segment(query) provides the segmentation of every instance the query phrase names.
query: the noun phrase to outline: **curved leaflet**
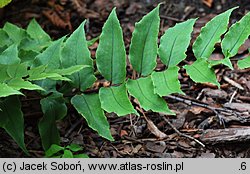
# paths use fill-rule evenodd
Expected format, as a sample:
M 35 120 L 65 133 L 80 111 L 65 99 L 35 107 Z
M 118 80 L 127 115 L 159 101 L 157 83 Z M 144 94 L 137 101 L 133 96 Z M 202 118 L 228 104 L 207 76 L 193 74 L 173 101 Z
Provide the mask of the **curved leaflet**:
M 153 72 L 152 75 L 152 79 L 154 87 L 154 92 L 160 96 L 166 96 L 173 93 L 177 93 L 184 94 L 181 90 L 181 86 L 179 81 L 178 78 L 178 74 L 179 68 L 177 67 L 171 67 L 166 70 L 162 72 Z
M 57 94 L 43 99 L 40 102 L 42 109 L 43 114 L 44 114 L 38 125 L 39 131 L 41 137 L 42 143 L 44 150 L 48 150 L 52 144 L 56 144 L 59 145 L 60 143 L 60 135 L 56 125 L 56 120 L 62 119 L 62 118 L 66 116 L 67 112 L 67 107 L 63 98 L 61 94 Z
M 73 86 L 77 87 L 83 91 L 92 85 L 96 79 L 94 75 L 93 74 L 93 64 L 92 60 L 90 56 L 90 52 L 89 52 L 85 35 L 84 27 L 85 21 L 72 33 L 72 35 L 66 40 L 65 45 L 62 51 L 62 55 L 61 62 L 63 68 L 68 68 L 75 65 L 89 65 L 90 67 L 77 72 L 69 76 L 72 82 Z
M 9 135 L 14 139 L 22 150 L 27 154 L 29 154 L 25 146 L 24 139 L 24 123 L 23 114 L 21 110 L 21 104 L 17 96 L 8 96 L 10 97 L 5 98 L 2 100 L 0 100 L 0 113 L 1 117 L 0 122 L 0 127 L 4 128 Z
M 115 7 L 112 11 L 103 27 L 102 32 L 99 39 L 99 45 L 97 49 L 96 55 L 96 59 L 97 67 L 102 75 L 103 75 L 105 79 L 112 82 L 114 84 L 119 84 L 124 82 L 126 77 L 126 59 L 125 46 L 124 46 L 122 30 L 120 26 L 119 21 L 116 14 Z
M 0 93 L 0 99 L 2 97 L 6 97 L 12 95 L 23 95 L 20 91 L 16 90 L 4 83 L 0 83 L 0 90 L 1 88 Z
M 160 97 L 156 94 L 154 93 L 154 89 L 152 81 L 150 75 L 149 77 L 137 79 L 138 80 L 133 80 L 129 79 L 127 83 L 127 88 L 130 94 L 138 100 L 142 108 L 146 110 L 146 111 L 151 110 L 155 112 L 161 112 L 170 115 L 175 115 L 168 107 L 165 101 Z
M 242 69 L 249 68 L 250 66 L 250 56 L 247 57 L 243 59 L 238 61 L 237 64 L 240 69 Z
M 191 37 L 191 34 L 193 30 L 193 26 L 196 20 L 197 19 L 191 19 L 184 22 L 177 24 L 172 28 L 167 29 L 164 35 L 161 37 L 159 49 L 159 56 L 163 63 L 168 67 L 170 67 L 178 65 L 181 61 L 185 59 L 186 55 L 185 53 L 189 45 Z
M 122 116 L 134 113 L 138 115 L 138 114 L 134 109 L 128 97 L 127 91 L 125 85 L 123 84 L 120 86 L 114 87 L 116 86 L 106 88 L 104 87 L 101 88 L 99 93 L 99 97 L 101 102 L 101 105 L 104 110 L 108 112 L 113 112 L 117 114 L 118 116 Z
M 250 20 L 250 12 L 248 12 L 240 21 L 231 26 L 229 30 L 222 41 L 222 51 L 225 57 L 232 57 L 236 55 L 240 46 L 241 46 L 248 37 L 250 34 L 250 26 L 249 28 Z
M 159 12 L 159 4 L 157 7 L 145 16 L 144 16 L 140 22 L 136 23 L 134 33 L 133 31 L 131 42 L 129 53 L 129 58 L 132 65 L 133 69 L 143 76 L 147 76 L 147 75 L 151 74 L 156 65 L 157 49 L 157 43 L 159 28 L 160 21 Z
M 208 62 L 204 59 L 198 59 L 191 65 L 185 65 L 184 67 L 192 80 L 198 83 L 204 83 L 208 82 L 218 86 L 219 88 L 220 86 L 220 85 L 217 80 L 216 77 L 215 73 L 211 67 L 210 66 Z
M 17 45 L 14 44 L 10 46 L 5 50 L 1 53 L 0 58 L 0 64 L 8 65 L 21 63 L 19 62 L 21 61 L 18 56 L 18 52 Z
M 112 136 L 111 135 L 109 128 L 109 124 L 105 115 L 101 107 L 101 105 L 98 94 L 91 94 L 87 95 L 83 94 L 81 95 L 77 95 L 72 98 L 71 101 L 72 104 L 78 112 L 80 114 L 85 118 L 89 126 L 90 127 L 94 130 L 98 132 L 99 135 L 107 139 L 112 141 L 114 140 Z
M 197 59 L 201 58 L 208 59 L 212 53 L 214 49 L 214 45 L 219 42 L 220 42 L 221 38 L 220 38 L 222 34 L 223 34 L 227 31 L 230 14 L 231 14 L 233 10 L 237 8 L 237 7 L 230 9 L 223 13 L 215 17 L 210 21 L 201 29 L 201 33 L 200 34 L 197 38 L 193 45 L 193 50 L 194 54 Z

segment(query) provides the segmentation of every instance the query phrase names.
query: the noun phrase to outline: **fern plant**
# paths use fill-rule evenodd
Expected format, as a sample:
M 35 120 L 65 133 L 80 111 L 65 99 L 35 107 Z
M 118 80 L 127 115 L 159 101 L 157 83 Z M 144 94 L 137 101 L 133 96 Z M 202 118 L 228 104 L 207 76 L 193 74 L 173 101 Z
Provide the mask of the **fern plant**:
M 106 80 L 110 82 L 110 87 L 101 87 L 97 93 L 85 93 L 86 89 L 91 88 L 96 79 L 94 75 L 93 60 L 87 47 L 97 40 L 91 41 L 86 40 L 84 28 L 85 21 L 68 37 L 63 37 L 54 41 L 45 33 L 35 20 L 31 21 L 26 30 L 8 23 L 0 30 L 0 86 L 0 126 L 7 131 L 24 151 L 28 154 L 24 141 L 24 120 L 19 96 L 24 95 L 24 90 L 36 90 L 41 98 L 40 104 L 44 115 L 40 120 L 38 126 L 44 150 L 48 150 L 53 144 L 60 145 L 60 136 L 56 126 L 56 121 L 64 118 L 67 114 L 67 104 L 71 104 L 86 121 L 89 126 L 101 136 L 111 141 L 114 140 L 110 132 L 110 126 L 104 112 L 113 112 L 120 116 L 125 116 L 129 114 L 140 115 L 130 101 L 130 96 L 136 98 L 142 108 L 146 111 L 150 110 L 168 115 L 176 115 L 168 107 L 166 102 L 162 97 L 174 93 L 184 94 L 178 79 L 179 63 L 185 59 L 187 49 L 190 44 L 191 36 L 196 19 L 190 19 L 166 30 L 160 41 L 159 48 L 157 43 L 160 23 L 159 10 L 159 5 L 135 24 L 135 29 L 132 35 L 128 58 L 136 75 L 130 79 L 126 74 L 126 54 L 122 30 L 114 7 L 103 27 L 96 53 L 96 68 Z M 219 86 L 213 67 L 221 63 L 233 69 L 230 58 L 236 55 L 239 48 L 250 35 L 250 13 L 246 14 L 243 18 L 228 29 L 229 18 L 235 7 L 215 17 L 204 26 L 192 47 L 196 60 L 193 64 L 184 66 L 191 79 L 198 83 L 208 82 Z M 221 43 L 223 53 L 225 58 L 219 61 L 213 61 L 209 59 L 216 43 Z M 159 72 L 155 71 L 157 55 L 166 66 L 165 70 Z M 250 68 L 250 57 L 238 62 L 240 68 Z

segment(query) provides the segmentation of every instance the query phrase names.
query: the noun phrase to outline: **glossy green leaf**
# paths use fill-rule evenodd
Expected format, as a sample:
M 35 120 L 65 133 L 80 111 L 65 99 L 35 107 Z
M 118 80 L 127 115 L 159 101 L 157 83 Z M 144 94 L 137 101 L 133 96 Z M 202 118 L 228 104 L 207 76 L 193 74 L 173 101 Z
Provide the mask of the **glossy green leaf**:
M 3 82 L 4 82 L 9 79 L 11 79 L 11 78 L 7 72 L 8 66 L 6 65 L 1 65 L 0 63 L 0 83 Z
M 0 64 L 5 64 L 7 65 L 20 63 L 20 60 L 18 56 L 18 52 L 17 45 L 14 44 L 14 45 L 9 46 L 8 48 L 1 53 L 0 58 Z
M 170 115 L 174 115 L 174 114 L 168 107 L 165 101 L 160 97 L 156 94 L 154 93 L 154 89 L 152 81 L 150 75 L 149 77 L 137 79 L 138 80 L 133 80 L 129 79 L 127 83 L 127 88 L 130 94 L 138 100 L 142 108 L 146 110 L 146 111 L 151 110 L 155 112 L 159 112 L 164 113 Z
M 184 67 L 192 80 L 195 82 L 200 83 L 204 83 L 208 82 L 218 86 L 219 88 L 220 86 L 220 85 L 217 80 L 214 71 L 210 66 L 208 62 L 204 59 L 198 59 L 191 65 L 185 65 Z
M 53 96 L 42 99 L 41 101 L 40 101 L 43 113 L 44 114 L 42 118 L 39 122 L 38 126 L 40 135 L 42 140 L 42 144 L 44 149 L 47 150 L 51 147 L 52 144 L 56 144 L 59 145 L 60 143 L 60 137 L 59 132 L 56 126 L 56 120 L 62 119 L 67 113 L 67 107 L 62 97 L 58 96 Z
M 120 86 L 106 87 L 102 87 L 100 90 L 99 95 L 101 103 L 102 108 L 106 111 L 111 113 L 112 112 L 116 113 L 118 116 L 122 116 L 134 113 L 134 114 L 138 114 L 134 109 L 128 97 L 127 91 L 125 86 L 124 84 Z
M 120 26 L 119 21 L 116 14 L 115 7 L 112 11 L 103 27 L 102 32 L 100 36 L 99 43 L 96 54 L 96 61 L 98 69 L 100 72 L 104 77 L 106 79 L 114 84 L 119 84 L 124 82 L 126 77 L 126 55 L 125 48 L 123 40 L 122 30 Z
M 237 63 L 239 68 L 242 69 L 249 68 L 250 66 L 250 56 L 247 57 L 243 59 L 238 61 Z
M 61 58 L 62 44 L 65 37 L 62 37 L 62 38 L 55 41 L 44 51 L 36 57 L 34 61 L 33 66 L 48 65 L 48 68 L 53 69 L 60 68 L 61 66 Z
M 62 158 L 73 158 L 73 153 L 69 150 L 65 149 L 67 150 L 64 150 L 64 154 L 63 154 Z
M 151 74 L 156 65 L 156 61 L 158 45 L 157 44 L 159 28 L 160 21 L 159 12 L 159 6 L 160 8 L 159 4 L 157 7 L 145 16 L 144 16 L 140 22 L 136 23 L 134 33 L 133 31 L 131 42 L 129 53 L 129 58 L 132 65 L 133 69 L 143 76 L 147 76 L 147 75 Z
M 54 69 L 56 70 L 47 69 L 47 66 L 45 65 L 43 65 L 38 67 L 32 68 L 29 72 L 28 70 L 29 76 L 28 80 L 37 80 L 50 79 L 55 80 L 70 81 L 70 79 L 66 77 L 63 77 L 64 74 L 64 76 L 73 74 L 73 73 L 81 71 L 83 69 L 87 69 L 91 68 L 90 66 L 86 65 L 78 65 L 72 66 L 68 68 L 62 69 Z
M 179 68 L 177 67 L 171 67 L 166 70 L 162 72 L 153 72 L 152 75 L 152 79 L 154 87 L 154 92 L 160 96 L 166 96 L 173 93 L 177 93 L 184 94 L 180 88 L 181 88 L 180 82 L 179 82 L 178 78 L 178 74 Z
M 7 75 L 8 73 L 9 77 L 14 78 L 20 78 L 24 77 L 28 75 L 27 66 L 24 64 L 14 64 L 12 65 L 7 65 Z M 1 69 L 1 65 L 0 67 Z
M 27 32 L 30 36 L 30 37 L 34 39 L 38 42 L 40 46 L 47 45 L 48 45 L 48 44 L 51 40 L 50 36 L 45 32 L 37 22 L 35 19 L 32 19 L 29 24 L 26 31 L 27 31 Z
M 21 110 L 21 104 L 17 96 L 10 96 L 2 100 L 0 100 L 0 106 L 1 110 L 0 111 L 0 115 L 1 119 L 0 120 L 0 127 L 4 128 L 9 135 L 14 139 L 22 150 L 27 154 L 28 154 L 28 152 L 25 146 L 24 139 L 24 123 L 23 114 Z
M 4 83 L 0 83 L 0 90 L 1 88 L 0 93 L 0 99 L 2 97 L 6 97 L 12 95 L 24 95 L 22 93 L 17 90 L 16 90 Z
M 39 52 L 32 50 L 27 50 L 19 49 L 19 53 L 18 55 L 21 60 L 21 62 L 26 64 L 30 67 L 31 67 L 36 56 L 40 54 Z
M 235 56 L 238 52 L 239 47 L 243 44 L 250 34 L 250 26 L 249 28 L 250 20 L 250 12 L 249 12 L 238 22 L 231 26 L 229 30 L 222 41 L 222 50 L 225 57 L 231 57 Z
M 0 8 L 2 8 L 10 3 L 12 0 L 0 0 Z
M 18 45 L 19 44 L 20 44 L 22 40 L 26 37 L 27 37 L 27 34 L 25 30 L 20 28 L 19 27 L 8 22 L 4 25 L 3 29 L 8 35 L 13 42 Z
M 0 29 L 0 38 L 1 42 L 0 43 L 0 47 L 8 46 L 12 44 L 13 43 L 6 32 L 2 29 Z
M 37 85 L 33 84 L 32 83 L 28 81 L 24 81 L 23 79 L 16 78 L 11 80 L 7 83 L 7 85 L 15 90 L 25 89 L 28 90 L 44 90 L 44 89 Z
M 92 94 L 88 95 L 82 94 L 83 95 L 78 95 L 74 96 L 71 100 L 71 102 L 78 112 L 80 114 L 85 118 L 89 126 L 90 127 L 94 130 L 98 132 L 99 135 L 109 140 L 113 141 L 113 137 L 111 135 L 110 130 L 109 126 L 110 127 L 106 117 L 101 107 L 101 105 L 98 94 Z
M 76 144 L 71 144 L 65 147 L 74 152 L 77 152 L 83 150 L 83 149 L 80 145 Z
M 90 56 L 90 52 L 89 52 L 85 35 L 84 27 L 85 21 L 73 32 L 73 33 L 66 41 L 65 45 L 62 51 L 62 57 L 61 59 L 63 68 L 67 68 L 76 65 L 88 65 L 91 67 L 94 65 Z M 74 86 L 79 88 L 83 91 L 92 85 L 96 79 L 94 75 L 93 74 L 93 68 L 87 68 L 68 76 L 71 79 Z
M 49 149 L 45 151 L 45 156 L 47 157 L 51 157 L 55 155 L 59 152 L 64 150 L 64 147 L 62 147 L 56 144 L 52 144 Z
M 193 30 L 193 26 L 196 20 L 197 19 L 191 19 L 184 22 L 180 23 L 171 28 L 167 29 L 165 33 L 161 38 L 159 49 L 159 54 L 160 58 L 164 64 L 168 67 L 172 67 L 177 65 L 183 60 L 187 57 L 185 53 L 190 43 L 191 35 L 191 34 Z
M 193 45 L 193 50 L 194 54 L 197 59 L 201 58 L 208 59 L 212 53 L 214 49 L 215 44 L 221 41 L 221 35 L 225 33 L 227 30 L 228 26 L 229 18 L 233 10 L 237 8 L 232 8 L 221 14 L 215 17 L 210 21 L 201 29 L 201 33 L 200 34 L 197 38 Z
M 229 57 L 226 57 L 226 58 L 219 60 L 208 60 L 211 67 L 212 66 L 213 67 L 214 66 L 222 64 L 228 67 L 232 70 L 234 69 Z

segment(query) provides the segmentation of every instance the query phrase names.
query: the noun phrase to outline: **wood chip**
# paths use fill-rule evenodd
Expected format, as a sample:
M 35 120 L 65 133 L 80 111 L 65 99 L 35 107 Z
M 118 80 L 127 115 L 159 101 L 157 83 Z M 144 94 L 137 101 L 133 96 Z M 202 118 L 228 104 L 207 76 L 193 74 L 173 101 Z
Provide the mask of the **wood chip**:
M 209 143 L 213 144 L 235 142 L 242 142 L 249 141 L 250 139 L 250 128 L 231 128 L 227 129 L 217 129 L 215 130 L 209 129 L 205 131 L 204 132 L 200 137 L 200 140 L 205 143 Z
M 225 107 L 235 110 L 237 110 L 241 112 L 245 112 L 246 111 L 250 112 L 250 104 L 246 103 L 225 103 L 224 106 Z
M 238 83 L 234 81 L 226 76 L 223 76 L 223 79 L 227 82 L 231 84 L 231 85 L 236 87 L 240 89 L 240 90 L 244 90 L 244 88 Z

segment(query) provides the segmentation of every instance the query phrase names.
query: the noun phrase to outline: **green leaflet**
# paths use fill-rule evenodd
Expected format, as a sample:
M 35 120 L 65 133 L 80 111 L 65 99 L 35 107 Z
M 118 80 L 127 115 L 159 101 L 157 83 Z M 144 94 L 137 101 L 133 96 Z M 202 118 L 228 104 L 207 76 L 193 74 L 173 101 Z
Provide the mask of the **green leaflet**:
M 191 19 L 181 23 L 175 25 L 174 27 L 167 29 L 165 33 L 161 38 L 159 49 L 159 56 L 163 63 L 168 67 L 170 67 L 178 65 L 181 61 L 185 59 L 186 55 L 185 53 L 189 45 L 191 37 L 191 34 L 193 30 L 193 26 L 196 20 L 197 19 Z
M 28 71 L 29 76 L 28 80 L 32 81 L 37 80 L 49 79 L 56 80 L 69 81 L 71 80 L 67 78 L 62 76 L 59 74 L 52 71 L 53 72 L 46 72 L 47 65 L 41 65 L 41 66 L 33 68 L 32 69 Z
M 220 86 L 216 78 L 216 76 L 212 68 L 210 68 L 210 66 L 208 62 L 204 59 L 198 59 L 191 65 L 185 65 L 184 67 L 192 80 L 198 83 L 204 83 L 208 82 L 218 86 L 219 88 Z
M 18 53 L 20 60 L 21 58 L 21 62 L 26 64 L 30 67 L 31 67 L 33 62 L 35 58 L 39 53 L 40 52 L 30 50 L 26 50 L 20 49 L 19 51 L 19 55 Z
M 5 66 L 7 67 L 7 70 L 6 70 L 9 77 L 12 78 L 20 78 L 24 77 L 28 75 L 27 66 L 24 64 L 12 64 L 14 65 L 9 65 Z M 0 67 L 1 69 L 1 64 Z
M 0 38 L 1 42 L 0 43 L 0 47 L 8 46 L 12 44 L 12 42 L 7 33 L 2 29 L 0 29 Z
M 226 58 L 219 60 L 208 60 L 211 67 L 221 64 L 222 64 L 228 67 L 232 70 L 234 69 L 229 57 L 226 57 Z
M 64 149 L 64 153 L 62 157 L 63 158 L 73 158 L 74 157 L 72 152 L 71 151 L 66 149 L 65 151 Z
M 10 96 L 6 98 L 5 98 L 2 100 L 0 100 L 0 117 L 1 115 L 0 123 L 0 127 L 4 128 L 9 135 L 14 139 L 22 150 L 27 154 L 29 154 L 25 146 L 24 141 L 24 123 L 23 114 L 21 110 L 21 104 L 17 96 Z
M 61 54 L 63 41 L 65 38 L 66 37 L 62 37 L 62 38 L 55 41 L 44 51 L 37 56 L 36 57 L 32 64 L 33 67 L 36 67 L 42 65 L 47 65 L 47 68 L 52 69 L 62 68 L 61 67 Z M 56 81 L 55 81 L 48 79 L 43 79 L 45 80 L 37 81 L 36 82 L 36 83 L 47 91 L 50 91 L 55 89 L 56 87 Z
M 0 8 L 2 8 L 11 2 L 13 0 L 1 0 L 0 3 Z
M 1 88 L 0 93 L 0 99 L 2 97 L 6 97 L 12 95 L 24 95 L 22 93 L 17 90 L 13 89 L 13 88 L 8 86 L 8 85 L 4 83 L 0 83 L 0 90 Z M 0 120 L 1 122 L 1 118 Z
M 67 68 L 72 66 L 75 65 L 88 65 L 92 67 L 93 65 L 92 59 L 91 59 L 89 50 L 88 49 L 84 28 L 85 20 L 73 33 L 66 41 L 65 45 L 62 51 L 62 57 L 61 61 L 62 65 L 63 68 Z M 96 79 L 94 75 L 93 74 L 93 68 L 86 68 L 69 76 L 70 80 L 71 79 L 74 86 L 77 87 L 83 91 L 92 85 Z
M 89 126 L 90 127 L 94 130 L 98 132 L 99 135 L 107 139 L 112 141 L 114 140 L 112 136 L 111 135 L 109 128 L 109 124 L 105 115 L 101 107 L 101 105 L 98 94 L 92 94 L 88 95 L 82 94 L 83 95 L 78 95 L 74 96 L 71 100 L 71 102 L 78 112 L 80 114 L 85 118 Z
M 142 108 L 146 110 L 146 111 L 151 110 L 155 112 L 161 112 L 170 115 L 175 115 L 168 107 L 165 101 L 160 97 L 156 94 L 154 93 L 154 89 L 152 81 L 150 75 L 149 77 L 137 79 L 138 80 L 133 80 L 129 79 L 127 83 L 127 88 L 130 94 L 138 100 Z
M 238 22 L 231 26 L 229 30 L 222 41 L 222 50 L 225 57 L 232 57 L 236 55 L 240 46 L 241 46 L 248 37 L 250 34 L 250 26 L 249 28 L 250 20 L 250 12 L 249 12 Z
M 250 56 L 247 57 L 243 59 L 238 61 L 237 63 L 239 68 L 242 69 L 249 68 L 250 66 Z
M 28 80 L 42 80 L 47 78 L 49 79 L 56 80 L 69 81 L 71 80 L 67 78 L 62 76 L 63 75 L 70 75 L 77 72 L 81 71 L 83 69 L 88 69 L 91 67 L 87 65 L 77 65 L 73 66 L 63 69 L 54 69 L 56 70 L 47 69 L 47 65 L 41 65 L 41 66 L 33 68 L 32 69 L 28 71 L 29 76 Z
M 62 75 L 70 75 L 83 69 L 90 68 L 92 67 L 88 65 L 74 65 L 76 66 L 72 66 L 68 68 L 62 69 L 49 70 L 48 72 L 52 73 L 50 72 L 52 72 Z
M 37 56 L 36 57 L 33 63 L 33 66 L 45 65 L 46 63 L 48 66 L 48 68 L 53 69 L 60 68 L 61 66 L 61 53 L 63 40 L 66 38 L 64 36 L 56 41 L 52 42 L 52 43 L 47 49 Z
M 107 87 L 109 88 L 102 87 L 100 90 L 99 95 L 101 103 L 102 108 L 106 111 L 111 113 L 112 112 L 116 113 L 118 116 L 122 116 L 134 113 L 134 114 L 138 114 L 134 109 L 128 97 L 127 91 L 125 86 L 123 83 L 121 86 L 113 87 Z
M 18 27 L 17 26 L 7 22 L 4 26 L 3 29 L 8 35 L 9 37 L 14 43 L 15 44 L 19 45 L 22 40 L 27 36 L 27 34 L 25 30 Z
M 64 100 L 61 95 L 55 95 L 42 99 L 40 102 L 44 115 L 41 120 L 40 120 L 38 125 L 39 131 L 42 141 L 42 143 L 44 150 L 48 150 L 52 144 L 56 144 L 59 145 L 60 143 L 60 137 L 59 132 L 56 126 L 56 120 L 62 119 L 62 118 L 66 116 L 67 112 L 67 108 Z
M 95 41 L 96 43 L 98 39 L 99 41 L 100 36 L 98 36 L 92 39 L 87 41 L 88 48 L 89 47 L 91 46 L 94 45 Z
M 179 81 L 178 78 L 178 74 L 179 68 L 177 67 L 171 67 L 166 70 L 162 72 L 153 72 L 152 75 L 152 79 L 154 87 L 154 92 L 160 96 L 166 96 L 173 93 L 177 93 L 184 94 L 181 90 L 181 86 Z
M 35 19 L 32 19 L 28 26 L 26 32 L 27 30 L 27 32 L 30 36 L 32 38 L 38 41 L 39 45 L 41 46 L 46 45 L 44 46 L 48 45 L 48 44 L 51 40 L 50 36 L 45 32 L 37 22 Z
M 83 148 L 77 144 L 71 144 L 65 147 L 73 152 L 75 152 L 83 150 Z
M 214 49 L 214 45 L 219 42 L 220 42 L 221 38 L 220 38 L 222 34 L 226 32 L 228 27 L 229 18 L 233 10 L 237 8 L 236 7 L 231 9 L 230 9 L 223 13 L 215 17 L 210 21 L 201 29 L 201 33 L 200 34 L 197 38 L 193 45 L 193 50 L 194 54 L 197 59 L 201 58 L 208 59 L 212 53 Z
M 120 26 L 119 21 L 116 14 L 115 7 L 112 11 L 103 27 L 102 32 L 100 36 L 99 43 L 96 54 L 96 59 L 97 67 L 100 72 L 104 77 L 106 79 L 114 84 L 119 84 L 124 82 L 126 77 L 126 55 L 125 48 L 123 40 L 122 30 Z
M 1 53 L 0 58 L 0 64 L 4 64 L 7 65 L 20 63 L 20 60 L 18 56 L 18 52 L 17 45 L 14 44 L 10 46 L 5 50 Z
M 25 89 L 28 90 L 44 90 L 44 89 L 37 85 L 33 84 L 32 83 L 28 81 L 23 81 L 25 80 L 21 79 L 15 78 L 17 79 L 13 79 L 8 82 L 7 85 L 15 90 Z
M 64 147 L 62 147 L 56 144 L 52 144 L 49 149 L 48 148 L 45 152 L 45 156 L 48 157 L 52 157 L 52 156 L 57 154 L 59 152 L 64 150 Z
M 129 58 L 133 68 L 140 74 L 143 76 L 147 76 L 147 75 L 151 74 L 156 65 L 157 49 L 158 48 L 157 44 L 159 28 L 160 21 L 159 12 L 159 6 L 160 8 L 159 4 L 157 7 L 145 16 L 143 17 L 141 21 L 135 24 L 135 29 L 132 35 L 131 43 L 129 53 Z
M 10 77 L 7 72 L 7 70 L 8 66 L 4 65 L 1 65 L 0 63 L 0 84 L 2 82 L 6 82 L 4 81 L 10 79 Z

